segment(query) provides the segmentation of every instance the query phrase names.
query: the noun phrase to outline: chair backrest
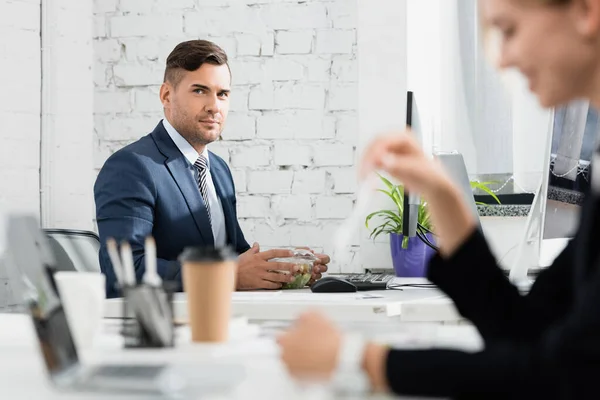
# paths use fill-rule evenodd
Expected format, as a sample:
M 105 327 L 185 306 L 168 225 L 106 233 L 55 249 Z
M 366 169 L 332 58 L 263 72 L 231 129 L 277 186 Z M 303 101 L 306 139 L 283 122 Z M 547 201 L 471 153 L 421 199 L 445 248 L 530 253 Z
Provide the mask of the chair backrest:
M 100 272 L 99 256 L 100 242 L 98 235 L 93 232 L 76 230 L 56 229 L 46 229 L 44 231 L 49 238 L 49 241 L 56 258 L 56 270 L 66 271 Z

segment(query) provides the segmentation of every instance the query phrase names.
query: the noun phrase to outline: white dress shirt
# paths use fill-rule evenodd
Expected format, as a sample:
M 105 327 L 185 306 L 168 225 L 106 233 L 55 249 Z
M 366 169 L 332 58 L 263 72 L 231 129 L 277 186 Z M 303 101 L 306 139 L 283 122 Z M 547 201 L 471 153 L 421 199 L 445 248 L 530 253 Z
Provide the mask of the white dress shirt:
M 218 198 L 210 170 L 210 163 L 209 154 L 206 146 L 202 154 L 206 158 L 208 167 L 206 172 L 207 177 L 208 200 L 211 216 L 212 226 L 212 230 L 215 242 L 215 247 L 221 247 L 227 244 L 225 221 L 221 199 Z M 164 127 L 171 138 L 180 151 L 189 162 L 193 166 L 199 156 L 198 152 L 194 149 L 186 139 L 182 137 L 170 123 L 165 118 L 162 122 Z M 194 182 L 198 182 L 198 170 L 194 166 L 191 170 Z

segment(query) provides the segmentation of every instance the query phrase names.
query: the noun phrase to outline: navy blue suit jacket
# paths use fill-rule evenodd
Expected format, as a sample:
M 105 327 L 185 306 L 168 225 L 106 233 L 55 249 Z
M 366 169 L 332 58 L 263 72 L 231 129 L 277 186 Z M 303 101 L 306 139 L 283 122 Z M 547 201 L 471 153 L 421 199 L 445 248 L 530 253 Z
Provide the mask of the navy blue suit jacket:
M 107 297 L 114 297 L 119 294 L 115 287 L 116 279 L 106 248 L 106 239 L 113 236 L 117 241 L 126 240 L 132 245 L 137 280 L 140 281 L 145 271 L 144 242 L 147 236 L 152 235 L 156 240 L 158 261 L 157 266 L 159 275 L 165 280 L 175 280 L 181 286 L 180 265 L 176 259 L 186 246 L 203 245 L 214 245 L 214 240 L 206 208 L 197 185 L 190 171 L 194 168 L 178 149 L 160 122 L 152 133 L 116 152 L 107 160 L 99 174 L 94 187 L 97 221 L 101 243 L 99 258 L 102 272 L 106 275 Z M 212 153 L 208 153 L 212 177 L 217 194 L 222 203 L 225 220 L 228 244 L 240 254 L 250 248 L 243 235 L 237 219 L 235 188 L 231 173 L 225 161 Z

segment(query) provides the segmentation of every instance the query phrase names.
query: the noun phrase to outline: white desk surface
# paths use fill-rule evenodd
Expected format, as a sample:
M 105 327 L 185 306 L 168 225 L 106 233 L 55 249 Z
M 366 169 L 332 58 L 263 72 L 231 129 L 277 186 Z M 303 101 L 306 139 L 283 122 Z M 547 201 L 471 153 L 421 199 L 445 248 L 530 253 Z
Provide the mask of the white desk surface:
M 97 362 L 130 363 L 166 362 L 185 372 L 185 376 L 194 376 L 194 372 L 198 373 L 197 378 L 202 378 L 202 368 L 234 363 L 245 370 L 245 377 L 231 385 L 230 392 L 201 398 L 210 400 L 225 399 L 282 399 L 290 400 L 301 399 L 335 399 L 344 397 L 334 396 L 330 389 L 324 386 L 312 389 L 310 393 L 301 390 L 288 376 L 278 357 L 278 349 L 272 336 L 253 335 L 234 337 L 225 345 L 193 345 L 183 338 L 174 349 L 156 350 L 122 350 L 120 337 L 115 334 L 115 321 L 106 320 L 104 330 L 91 350 L 80 352 L 85 364 Z M 112 400 L 144 398 L 126 395 L 91 393 L 68 393 L 55 391 L 48 380 L 29 316 L 16 314 L 0 314 L 0 386 L 4 399 L 108 399 Z M 388 331 L 375 334 L 373 339 L 408 347 L 427 347 L 438 345 L 474 350 L 480 349 L 482 345 L 479 337 L 471 325 L 458 326 L 434 324 L 421 324 L 413 331 L 390 326 Z M 389 398 L 386 396 L 371 396 L 366 398 Z
M 409 287 L 402 290 L 387 290 L 352 293 L 313 293 L 308 289 L 296 290 L 244 292 L 235 292 L 232 299 L 232 311 L 234 315 L 243 315 L 252 320 L 266 321 L 271 320 L 294 320 L 303 312 L 310 310 L 317 310 L 339 322 L 355 321 L 364 322 L 385 322 L 392 319 L 404 322 L 434 322 L 457 323 L 463 320 L 456 310 L 452 301 L 436 288 L 413 288 Z M 122 298 L 106 300 L 104 314 L 106 318 L 121 318 L 123 314 Z M 185 293 L 176 293 L 174 301 L 174 311 L 177 319 L 187 320 L 187 306 Z M 371 295 L 380 296 L 379 298 L 365 299 L 357 299 L 356 296 L 369 296 Z

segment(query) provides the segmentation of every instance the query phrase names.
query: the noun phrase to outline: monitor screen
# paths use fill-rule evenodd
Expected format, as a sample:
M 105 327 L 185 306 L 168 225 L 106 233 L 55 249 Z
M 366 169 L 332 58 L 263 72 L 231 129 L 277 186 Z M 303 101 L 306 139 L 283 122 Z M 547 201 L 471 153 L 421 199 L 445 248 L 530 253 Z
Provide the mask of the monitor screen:
M 18 288 L 18 294 L 28 306 L 32 317 L 42 355 L 50 375 L 59 374 L 78 364 L 78 356 L 76 348 L 60 298 L 53 278 L 54 258 L 46 236 L 40 228 L 36 218 L 28 216 L 10 216 L 8 220 L 7 250 L 11 263 L 15 269 L 15 275 L 19 275 L 22 279 Z
M 402 233 L 404 237 L 412 237 L 416 236 L 418 219 L 418 215 L 420 200 L 420 196 L 412 194 L 404 187 L 403 209 L 402 220 Z M 414 135 L 419 135 L 416 114 L 416 107 L 414 99 L 414 95 L 412 91 L 407 91 L 406 118 L 406 128 L 412 130 Z
M 589 176 L 591 159 L 596 146 L 599 129 L 599 116 L 597 111 L 590 107 L 589 103 L 584 101 L 576 101 L 555 110 L 552 132 L 550 163 L 548 170 L 548 185 L 547 198 L 543 228 L 543 239 L 557 239 L 573 237 L 578 225 L 580 207 L 590 186 Z

